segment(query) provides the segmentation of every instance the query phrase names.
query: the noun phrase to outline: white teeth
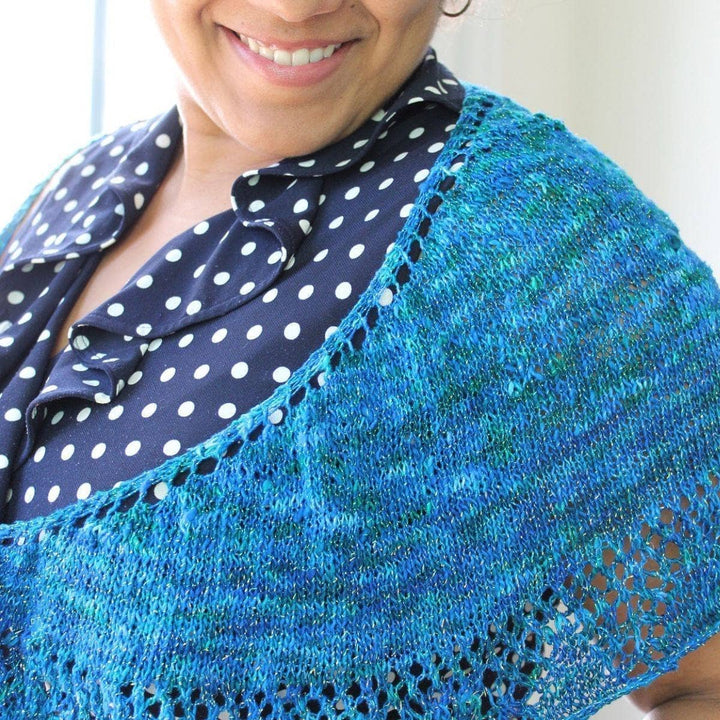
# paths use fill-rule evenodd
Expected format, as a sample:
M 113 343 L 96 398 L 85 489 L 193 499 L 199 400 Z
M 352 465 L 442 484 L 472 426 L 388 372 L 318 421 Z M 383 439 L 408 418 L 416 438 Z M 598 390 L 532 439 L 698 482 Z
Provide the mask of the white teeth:
M 310 48 L 303 48 L 293 51 L 272 48 L 264 45 L 255 39 L 239 34 L 238 36 L 243 43 L 253 52 L 282 66 L 303 66 L 312 63 L 317 63 L 332 56 L 336 50 L 340 48 L 343 44 L 335 44 L 324 47 Z
M 292 53 L 284 50 L 274 50 L 274 62 L 280 65 L 288 66 L 292 64 Z
M 307 49 L 300 49 L 292 52 L 292 66 L 298 66 L 305 65 L 310 63 L 310 51 Z
M 310 52 L 309 57 L 309 62 L 314 63 L 319 61 L 324 58 L 324 52 L 322 48 L 315 48 Z

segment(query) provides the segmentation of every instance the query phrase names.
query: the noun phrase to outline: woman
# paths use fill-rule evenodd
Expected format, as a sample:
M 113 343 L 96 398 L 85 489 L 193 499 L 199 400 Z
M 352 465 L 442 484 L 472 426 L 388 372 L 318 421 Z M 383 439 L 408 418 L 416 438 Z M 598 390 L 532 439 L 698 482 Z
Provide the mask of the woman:
M 485 90 L 460 84 L 427 48 L 444 7 L 435 0 L 153 0 L 154 13 L 181 75 L 176 109 L 94 141 L 68 161 L 8 229 L 2 276 L 2 478 L 6 500 L 1 537 L 3 717 L 130 718 L 366 715 L 554 718 L 583 717 L 631 689 L 642 706 L 711 712 L 713 640 L 697 650 L 718 628 L 718 462 L 712 442 L 718 427 L 718 290 L 707 267 L 681 243 L 674 225 L 605 157 L 554 121 Z M 668 673 L 684 655 L 704 669 L 685 672 Z

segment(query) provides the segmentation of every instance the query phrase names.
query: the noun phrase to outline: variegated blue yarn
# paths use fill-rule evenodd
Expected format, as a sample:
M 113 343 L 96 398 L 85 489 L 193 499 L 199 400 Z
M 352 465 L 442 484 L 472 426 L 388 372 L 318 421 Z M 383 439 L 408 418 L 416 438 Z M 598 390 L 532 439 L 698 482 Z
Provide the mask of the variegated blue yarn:
M 708 266 L 683 244 L 673 223 L 605 156 L 557 122 L 480 88 L 469 87 L 463 113 L 385 262 L 339 329 L 272 396 L 197 448 L 143 475 L 44 517 L 0 527 L 0 705 L 2 717 L 122 720 L 130 718 L 445 719 L 578 719 L 677 665 L 679 658 L 720 630 L 720 365 L 720 292 Z M 268 421 L 279 406 L 288 410 L 282 424 Z

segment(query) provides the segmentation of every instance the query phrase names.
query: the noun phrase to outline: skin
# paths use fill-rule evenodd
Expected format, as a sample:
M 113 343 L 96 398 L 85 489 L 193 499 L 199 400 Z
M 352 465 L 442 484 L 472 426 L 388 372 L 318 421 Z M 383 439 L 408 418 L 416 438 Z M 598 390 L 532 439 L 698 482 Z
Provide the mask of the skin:
M 182 151 L 137 223 L 123 240 L 105 256 L 69 314 L 53 350 L 62 351 L 71 325 L 121 289 L 134 273 L 171 238 L 200 221 L 230 207 L 229 192 L 235 178 L 244 171 L 265 166 L 283 158 L 307 154 L 336 141 L 356 130 L 390 97 L 418 65 L 426 51 L 440 16 L 439 0 L 151 0 L 158 27 L 177 66 L 177 100 L 184 131 Z M 228 39 L 228 29 L 279 46 L 318 46 L 345 41 L 349 46 L 335 72 L 320 81 L 297 87 L 269 78 L 244 61 Z

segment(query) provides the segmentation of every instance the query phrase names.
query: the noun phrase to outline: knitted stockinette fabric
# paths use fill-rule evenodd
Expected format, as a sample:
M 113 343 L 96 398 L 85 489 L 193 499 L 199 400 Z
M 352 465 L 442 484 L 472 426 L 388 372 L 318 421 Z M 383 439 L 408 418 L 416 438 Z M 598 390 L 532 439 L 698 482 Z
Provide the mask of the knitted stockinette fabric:
M 586 718 L 601 706 L 675 667 L 682 656 L 720 630 L 720 371 L 719 291 L 708 266 L 683 244 L 672 221 L 638 190 L 622 170 L 562 124 L 481 88 L 469 86 L 461 117 L 381 268 L 341 325 L 273 395 L 196 448 L 142 475 L 41 518 L 0 526 L 0 714 L 4 719 L 251 718 L 323 719 Z

